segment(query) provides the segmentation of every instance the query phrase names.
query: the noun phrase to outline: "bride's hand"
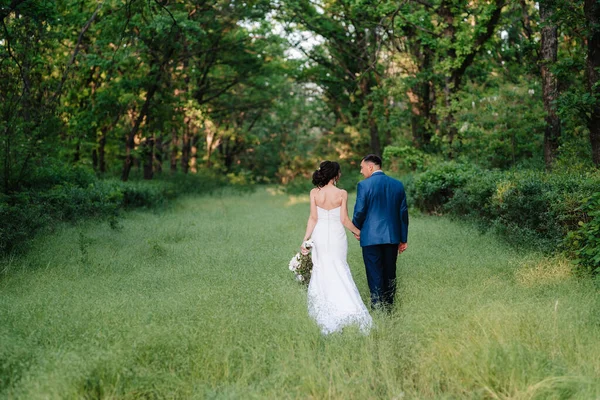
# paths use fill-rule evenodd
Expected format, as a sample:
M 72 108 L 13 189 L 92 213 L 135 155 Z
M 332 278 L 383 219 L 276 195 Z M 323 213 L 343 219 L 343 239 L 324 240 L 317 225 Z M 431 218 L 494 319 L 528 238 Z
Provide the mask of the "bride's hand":
M 300 250 L 301 254 L 305 255 L 309 254 L 309 250 L 304 247 L 304 241 L 300 247 Z
M 354 237 L 358 240 L 360 240 L 360 230 L 356 231 L 358 232 L 353 232 Z

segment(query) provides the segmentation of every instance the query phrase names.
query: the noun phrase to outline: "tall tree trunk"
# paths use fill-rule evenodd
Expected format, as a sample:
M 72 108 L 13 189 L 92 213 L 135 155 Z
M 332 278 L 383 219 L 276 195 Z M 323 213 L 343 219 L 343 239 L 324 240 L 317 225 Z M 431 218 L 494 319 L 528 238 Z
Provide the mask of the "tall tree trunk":
M 600 6 L 596 0 L 585 0 L 584 9 L 589 31 L 587 62 L 588 89 L 595 99 L 590 118 L 588 121 L 588 126 L 590 133 L 590 141 L 592 149 L 592 159 L 595 166 L 600 169 L 600 88 L 598 87 L 600 83 L 600 74 L 598 69 L 600 68 Z
M 151 101 L 158 88 L 158 81 L 155 81 L 146 94 L 146 98 L 141 110 L 131 130 L 126 139 L 126 157 L 125 159 L 121 177 L 122 181 L 127 181 L 134 160 L 132 153 L 135 145 L 134 141 L 142 122 L 147 114 L 150 106 Z
M 184 173 L 187 174 L 189 169 L 189 164 L 191 148 L 190 138 L 189 131 L 189 122 L 187 117 L 186 119 L 184 128 L 184 132 L 182 138 L 182 147 L 181 166 Z
M 81 144 L 80 140 L 78 140 L 75 147 L 75 152 L 73 157 L 73 161 L 74 163 L 78 163 L 80 161 L 81 157 Z
M 374 105 L 373 100 L 369 99 L 367 104 L 368 120 L 369 129 L 370 137 L 370 145 L 372 153 L 381 156 L 382 154 L 381 149 L 381 145 L 379 137 L 379 131 L 378 127 L 377 122 L 374 115 Z
M 98 142 L 98 165 L 100 173 L 105 174 L 106 170 L 105 151 L 106 139 L 108 128 L 102 128 L 101 131 L 101 135 Z
M 364 100 L 365 98 L 367 105 L 367 124 L 369 129 L 370 141 L 370 148 L 372 153 L 381 156 L 381 145 L 379 135 L 379 131 L 375 115 L 374 114 L 374 104 L 373 100 L 369 96 L 371 95 L 370 82 L 369 76 L 365 76 L 362 80 L 360 84 L 361 95 Z
M 544 136 L 544 157 L 546 168 L 551 169 L 557 154 L 561 133 L 560 120 L 558 116 L 555 103 L 558 97 L 558 81 L 556 76 L 551 70 L 552 66 L 556 64 L 557 59 L 558 41 L 558 27 L 551 21 L 553 12 L 550 5 L 545 2 L 539 2 L 542 27 L 541 34 L 541 65 L 542 87 L 544 107 L 546 112 L 545 120 L 546 124 Z
M 411 129 L 414 145 L 418 148 L 423 148 L 430 144 L 432 133 L 430 127 L 434 126 L 431 120 L 432 114 L 431 85 L 428 78 L 431 72 L 431 59 L 432 52 L 428 45 L 419 41 L 415 41 L 410 44 L 410 51 L 415 58 L 417 71 L 414 73 L 417 77 L 421 74 L 421 79 L 414 84 L 408 93 L 408 98 L 411 105 Z M 408 36 L 416 36 L 415 28 L 408 30 Z
M 176 128 L 172 128 L 171 152 L 170 159 L 170 169 L 171 173 L 175 173 L 177 171 L 177 167 L 178 145 L 178 139 L 177 132 Z
M 411 130 L 413 138 L 413 142 L 417 148 L 426 148 L 431 142 L 432 133 L 430 127 L 435 125 L 433 120 L 433 116 L 431 112 L 432 105 L 431 96 L 431 88 L 429 82 L 419 82 L 412 87 L 408 94 L 409 101 L 411 105 Z
M 162 173 L 163 154 L 165 154 L 165 150 L 164 139 L 163 135 L 161 133 L 155 141 L 155 148 L 153 160 L 153 168 L 155 173 Z
M 452 147 L 454 140 L 458 135 L 458 130 L 455 125 L 455 119 L 454 112 L 452 112 L 452 103 L 456 98 L 457 93 L 459 89 L 451 85 L 450 80 L 446 77 L 444 89 L 445 96 L 444 100 L 447 114 L 443 121 L 443 128 L 446 132 L 448 140 L 448 154 L 449 159 L 454 159 L 455 155 Z
M 98 156 L 97 149 L 93 149 L 92 152 L 92 163 L 93 169 L 94 171 L 98 171 Z
M 145 147 L 145 158 L 143 168 L 143 175 L 145 180 L 152 180 L 153 176 L 154 146 L 155 140 L 154 141 L 154 135 L 146 140 Z
M 8 194 L 10 191 L 10 184 L 11 164 L 10 160 L 11 152 L 11 141 L 10 124 L 6 124 L 6 127 L 4 131 L 5 135 L 4 145 L 4 174 L 3 178 L 4 182 L 4 186 L 3 189 L 5 194 Z
M 191 151 L 190 158 L 191 156 L 190 165 L 190 169 L 192 173 L 197 173 L 197 153 L 198 135 L 194 135 L 192 139 L 191 146 Z
M 206 155 L 207 159 L 206 166 L 209 170 L 211 167 L 211 158 L 213 151 L 219 143 L 219 140 L 215 141 L 216 132 L 217 130 L 215 125 L 209 124 L 205 121 L 206 148 Z

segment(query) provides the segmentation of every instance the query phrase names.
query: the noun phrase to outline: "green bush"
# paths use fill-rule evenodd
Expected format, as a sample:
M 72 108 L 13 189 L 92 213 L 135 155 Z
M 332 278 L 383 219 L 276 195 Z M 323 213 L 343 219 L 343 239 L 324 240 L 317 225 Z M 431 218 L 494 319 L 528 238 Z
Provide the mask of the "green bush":
M 97 181 L 97 178 L 93 171 L 87 168 L 74 166 L 66 166 L 56 161 L 48 160 L 46 163 L 32 170 L 32 174 L 23 182 L 24 189 L 34 189 L 39 191 L 51 188 L 57 185 L 63 185 L 68 184 L 80 187 L 87 187 Z
M 478 172 L 478 168 L 472 165 L 462 164 L 454 162 L 445 162 L 436 165 L 416 177 L 410 188 L 414 193 L 412 196 L 417 207 L 422 210 L 428 212 L 441 212 L 443 207 L 453 198 L 457 190 L 465 186 Z
M 455 214 L 485 219 L 489 219 L 489 217 L 492 213 L 492 204 L 490 200 L 497 191 L 497 183 L 500 179 L 501 173 L 498 171 L 488 171 L 484 172 L 478 169 L 470 172 L 468 178 L 461 182 L 464 184 L 453 189 L 453 196 L 449 198 L 443 208 L 444 212 L 449 211 Z
M 444 213 L 454 216 L 471 218 L 487 228 L 492 228 L 502 235 L 510 242 L 519 246 L 533 247 L 547 251 L 552 251 L 563 247 L 567 233 L 580 229 L 578 224 L 590 211 L 582 207 L 600 186 L 600 178 L 597 174 L 551 173 L 528 170 L 499 171 L 495 170 L 489 171 L 470 165 L 452 162 L 436 165 L 414 178 L 414 182 L 407 189 L 416 206 L 425 212 Z
M 383 159 L 390 171 L 395 172 L 422 171 L 426 166 L 430 165 L 432 161 L 430 156 L 424 152 L 409 145 L 404 146 L 386 146 L 383 152 Z
M 33 234 L 49 222 L 50 218 L 49 214 L 45 212 L 43 206 L 33 203 L 29 203 L 25 197 L 21 195 L 10 197 L 7 196 L 0 199 L 0 255 L 13 250 L 16 245 L 23 243 L 30 239 Z
M 590 198 L 586 199 L 585 203 L 578 209 L 581 213 L 582 218 L 578 223 L 578 228 L 568 233 L 566 242 L 568 250 L 572 253 L 580 270 L 584 272 L 600 275 L 600 192 L 595 192 Z
M 0 196 L 0 255 L 20 248 L 42 228 L 61 222 L 74 222 L 87 218 L 108 218 L 112 223 L 123 209 L 164 207 L 171 199 L 184 194 L 210 194 L 224 188 L 240 192 L 251 190 L 252 185 L 245 175 L 220 176 L 207 172 L 197 174 L 157 175 L 157 179 L 150 181 L 136 181 L 124 182 L 114 179 L 99 180 L 91 171 L 81 168 L 70 168 L 49 164 L 36 170 L 17 193 Z

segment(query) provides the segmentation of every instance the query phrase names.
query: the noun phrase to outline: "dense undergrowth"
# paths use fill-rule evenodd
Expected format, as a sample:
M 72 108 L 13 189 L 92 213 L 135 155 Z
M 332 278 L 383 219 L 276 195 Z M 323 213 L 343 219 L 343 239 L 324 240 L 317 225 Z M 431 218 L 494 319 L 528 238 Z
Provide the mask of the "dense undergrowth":
M 455 162 L 445 162 L 431 165 L 423 172 L 408 177 L 405 181 L 412 205 L 427 213 L 444 214 L 476 221 L 484 229 L 492 228 L 514 246 L 531 248 L 549 252 L 564 251 L 577 262 L 579 272 L 600 274 L 600 174 L 596 172 L 582 172 L 548 173 L 532 170 L 486 170 L 471 164 Z
M 28 241 L 40 230 L 53 228 L 55 224 L 65 222 L 74 223 L 85 219 L 94 218 L 106 220 L 114 227 L 118 227 L 118 219 L 122 211 L 139 208 L 161 208 L 166 206 L 170 200 L 185 194 L 209 194 L 228 188 L 238 191 L 252 190 L 252 186 L 235 177 L 219 175 L 203 171 L 197 174 L 179 174 L 164 176 L 159 175 L 152 181 L 137 179 L 123 182 L 114 177 L 102 179 L 98 178 L 91 170 L 81 167 L 67 168 L 54 163 L 36 170 L 34 174 L 26 180 L 18 191 L 10 194 L 0 194 L 0 255 L 21 251 L 26 248 Z

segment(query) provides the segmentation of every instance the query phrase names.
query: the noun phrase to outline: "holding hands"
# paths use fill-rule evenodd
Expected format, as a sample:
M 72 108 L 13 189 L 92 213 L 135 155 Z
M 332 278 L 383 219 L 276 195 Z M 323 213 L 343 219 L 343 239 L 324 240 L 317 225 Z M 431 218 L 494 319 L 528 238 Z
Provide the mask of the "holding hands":
M 408 245 L 406 244 L 408 243 L 400 243 L 398 247 L 398 253 L 400 254 L 404 252 L 405 251 L 406 251 Z

